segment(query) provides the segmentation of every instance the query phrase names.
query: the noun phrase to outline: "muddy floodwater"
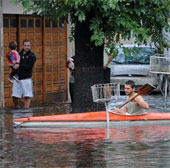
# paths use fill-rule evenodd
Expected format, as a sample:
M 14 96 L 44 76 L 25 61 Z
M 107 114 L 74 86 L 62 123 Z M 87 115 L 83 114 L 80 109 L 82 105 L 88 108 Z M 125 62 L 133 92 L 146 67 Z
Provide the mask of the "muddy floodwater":
M 148 125 L 137 125 L 113 126 L 109 128 L 109 138 L 108 135 L 107 128 L 103 127 L 83 128 L 78 126 L 73 128 L 29 128 L 14 128 L 12 125 L 12 119 L 24 116 L 34 116 L 58 114 L 69 113 L 71 109 L 70 105 L 66 103 L 58 103 L 47 106 L 31 107 L 30 111 L 21 112 L 10 108 L 0 110 L 0 168 L 129 168 L 127 167 L 136 168 L 170 168 L 170 121 L 168 121 L 163 124 L 156 123 Z M 144 96 L 144 98 L 150 105 L 150 111 L 155 112 L 166 112 L 170 113 L 170 96 L 168 96 L 166 103 L 160 94 Z M 123 103 L 126 99 L 126 96 L 121 96 L 119 103 Z

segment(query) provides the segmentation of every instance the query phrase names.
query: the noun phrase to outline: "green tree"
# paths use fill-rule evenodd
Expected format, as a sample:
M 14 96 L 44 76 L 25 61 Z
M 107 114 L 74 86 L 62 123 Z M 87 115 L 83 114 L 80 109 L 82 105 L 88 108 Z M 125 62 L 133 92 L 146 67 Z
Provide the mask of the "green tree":
M 160 48 L 167 47 L 169 41 L 163 33 L 163 32 L 169 32 L 169 25 L 168 21 L 170 14 L 170 5 L 169 0 L 13 0 L 13 1 L 22 3 L 25 9 L 25 12 L 32 11 L 37 15 L 47 15 L 59 20 L 60 18 L 69 19 L 74 25 L 72 37 L 75 37 L 75 49 L 76 47 L 75 56 L 75 89 L 73 111 L 76 112 L 90 111 L 98 110 L 100 107 L 92 102 L 90 86 L 96 83 L 102 83 L 103 75 L 103 68 L 102 70 L 103 62 L 103 46 L 104 38 L 107 37 L 112 43 L 112 47 L 119 43 L 120 39 L 130 39 L 131 37 L 135 37 L 135 41 L 138 45 L 142 43 L 146 44 L 149 39 L 152 42 Z

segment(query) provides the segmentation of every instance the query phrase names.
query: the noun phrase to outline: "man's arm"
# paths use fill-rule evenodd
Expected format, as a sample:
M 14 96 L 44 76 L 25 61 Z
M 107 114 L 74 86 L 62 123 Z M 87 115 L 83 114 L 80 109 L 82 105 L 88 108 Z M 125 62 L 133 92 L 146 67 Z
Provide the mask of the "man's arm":
M 15 64 L 13 67 L 14 69 L 18 69 L 19 68 L 19 64 Z
M 127 107 L 123 109 L 117 108 L 114 110 L 109 112 L 113 113 L 124 114 L 126 114 L 128 110 L 128 108 Z
M 135 102 L 137 106 L 139 106 L 144 109 L 148 110 L 149 108 L 149 106 L 147 102 L 145 101 L 144 101 L 143 97 L 139 95 L 139 96 L 134 99 L 134 103 Z
M 104 65 L 104 69 L 108 68 L 107 67 L 113 59 L 113 54 L 111 52 L 110 54 L 109 57 L 110 55 L 108 62 Z

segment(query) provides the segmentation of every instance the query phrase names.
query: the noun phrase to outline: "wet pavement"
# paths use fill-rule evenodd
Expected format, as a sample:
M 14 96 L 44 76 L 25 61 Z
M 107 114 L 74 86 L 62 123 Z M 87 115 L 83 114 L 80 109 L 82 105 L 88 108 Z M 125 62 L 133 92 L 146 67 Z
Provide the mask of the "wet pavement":
M 47 168 L 45 167 L 54 168 L 108 168 L 125 168 L 129 167 L 140 168 L 146 167 L 161 168 L 170 168 L 170 162 L 169 158 L 170 154 L 170 122 L 167 120 L 167 124 L 161 125 L 157 124 L 145 126 L 143 125 L 128 125 L 120 127 L 111 127 L 109 133 L 109 139 L 108 137 L 106 128 L 78 128 L 80 127 L 72 128 L 19 128 L 17 129 L 12 127 L 12 119 L 25 116 L 36 116 L 68 113 L 72 110 L 70 104 L 66 103 L 57 103 L 55 104 L 41 104 L 38 106 L 31 107 L 29 111 L 9 108 L 6 108 L 0 111 L 0 168 L 21 168 L 25 167 L 32 168 Z M 165 103 L 164 98 L 159 94 L 154 95 L 144 96 L 144 98 L 150 105 L 150 111 L 159 112 L 170 112 L 170 95 Z M 120 96 L 119 104 L 123 103 L 126 99 L 126 96 Z

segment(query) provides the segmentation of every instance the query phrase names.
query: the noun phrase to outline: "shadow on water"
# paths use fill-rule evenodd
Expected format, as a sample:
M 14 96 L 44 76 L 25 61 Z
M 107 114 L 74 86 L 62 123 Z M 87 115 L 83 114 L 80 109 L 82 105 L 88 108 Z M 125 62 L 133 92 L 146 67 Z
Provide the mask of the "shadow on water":
M 54 104 L 52 105 L 47 105 L 36 107 L 32 107 L 29 111 L 9 109 L 1 110 L 0 117 L 0 168 L 21 168 L 25 167 L 31 168 L 38 167 L 47 168 L 45 167 L 54 168 L 120 168 L 132 167 L 142 168 L 146 167 L 161 168 L 170 168 L 170 163 L 169 159 L 170 153 L 170 121 L 163 125 L 131 125 L 112 127 L 110 129 L 109 140 L 107 137 L 107 129 L 105 128 L 42 128 L 24 128 L 16 129 L 12 127 L 12 120 L 15 118 L 31 115 L 36 116 L 69 113 L 71 109 L 70 104 Z M 150 111 L 165 112 L 170 112 L 170 102 L 169 100 L 165 103 L 162 96 L 158 95 L 150 95 L 143 98 L 150 103 Z M 120 102 L 124 102 L 127 98 L 125 96 L 121 96 Z

